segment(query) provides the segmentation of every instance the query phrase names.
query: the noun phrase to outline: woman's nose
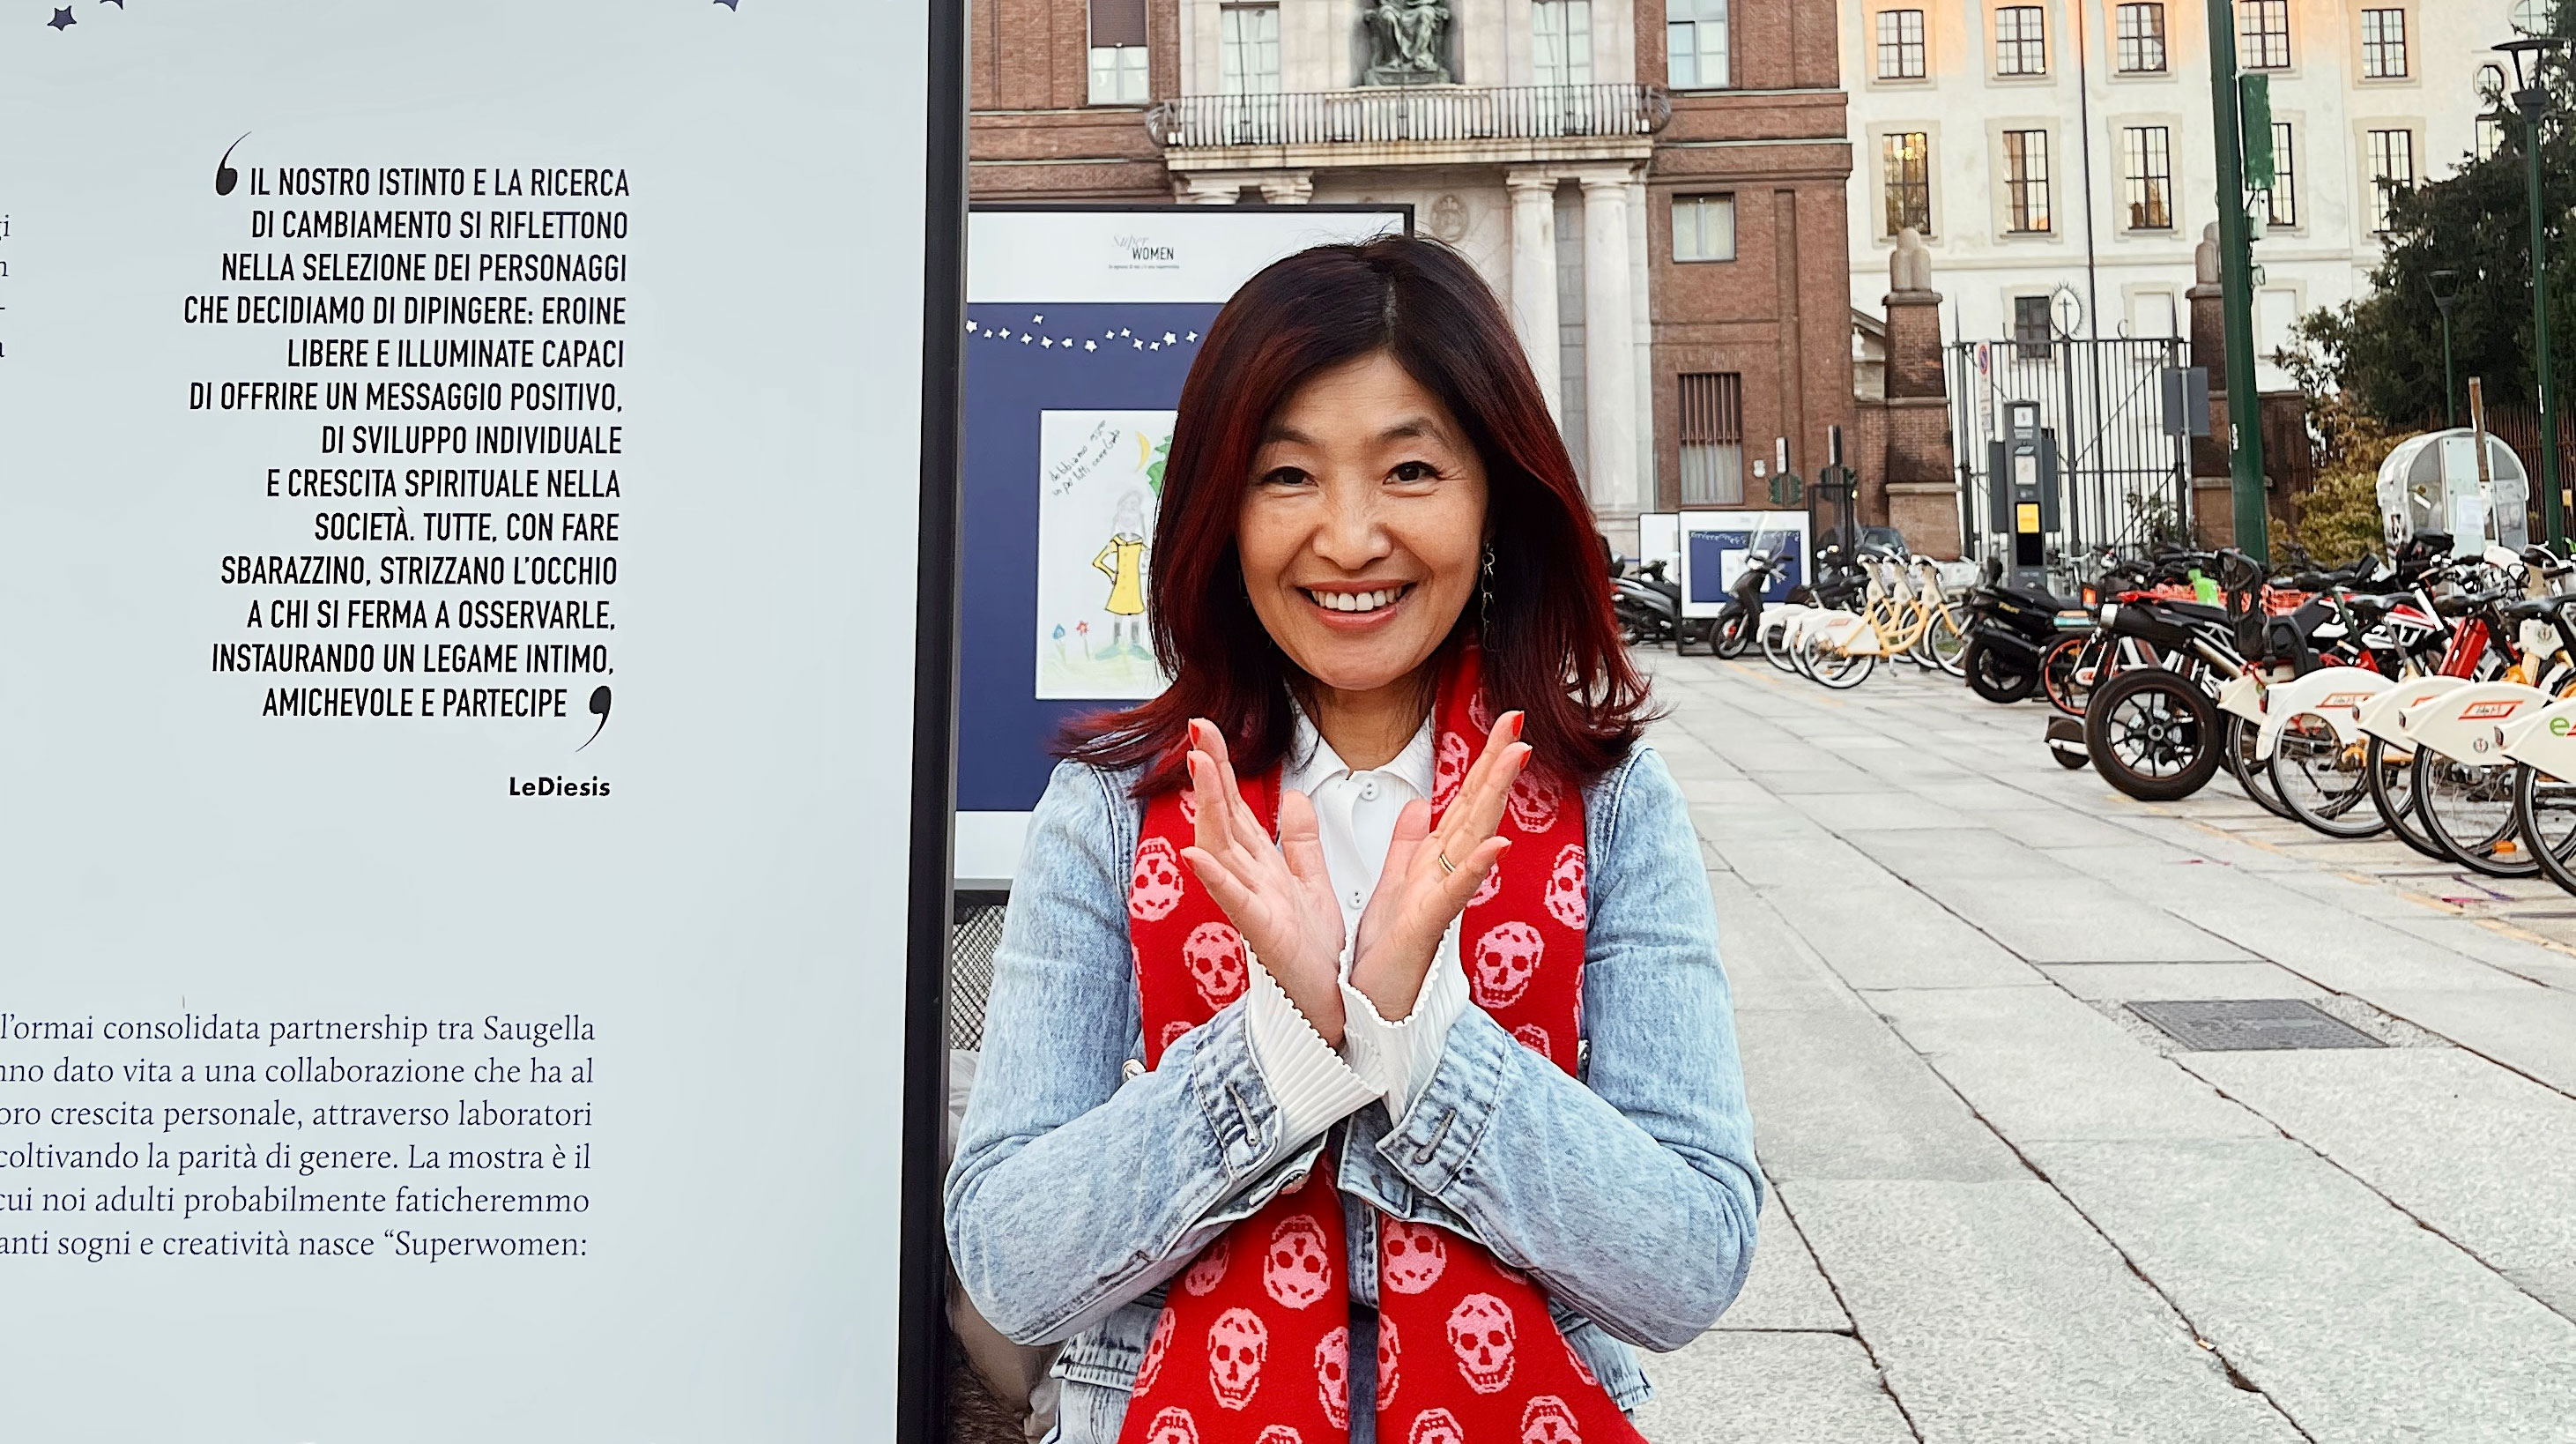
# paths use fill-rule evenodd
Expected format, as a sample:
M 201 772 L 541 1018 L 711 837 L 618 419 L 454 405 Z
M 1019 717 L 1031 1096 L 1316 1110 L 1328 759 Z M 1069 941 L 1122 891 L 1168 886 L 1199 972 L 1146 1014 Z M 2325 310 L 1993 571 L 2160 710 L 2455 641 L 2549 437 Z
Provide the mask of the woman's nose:
M 1388 554 L 1393 549 L 1384 527 L 1377 487 L 1365 484 L 1327 486 L 1325 516 L 1314 543 L 1318 555 L 1342 570 L 1358 570 Z

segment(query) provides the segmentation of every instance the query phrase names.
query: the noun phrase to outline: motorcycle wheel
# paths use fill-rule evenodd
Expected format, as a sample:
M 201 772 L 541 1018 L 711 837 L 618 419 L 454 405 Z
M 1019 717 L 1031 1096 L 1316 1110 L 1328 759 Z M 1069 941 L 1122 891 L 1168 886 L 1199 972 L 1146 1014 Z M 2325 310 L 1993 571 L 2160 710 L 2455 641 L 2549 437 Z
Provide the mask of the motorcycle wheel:
M 1732 660 L 1741 656 L 1746 649 L 1751 633 L 1758 624 L 1742 612 L 1735 612 L 1722 619 L 1717 626 L 1714 644 L 1715 655 L 1723 659 Z
M 2095 769 L 2118 790 L 2141 801 L 2162 802 L 2186 798 L 2204 787 L 2222 764 L 2226 739 L 2217 707 L 2195 681 L 2180 673 L 2154 667 L 2120 674 L 2094 692 L 2085 717 L 2087 747 Z
M 2288 717 L 2266 766 L 2274 789 L 2294 818 L 2322 835 L 2342 839 L 2367 838 L 2385 830 L 2388 825 L 2371 794 L 2367 774 L 2367 744 L 2343 741 L 2326 720 L 2311 712 Z
M 2512 793 L 2514 763 L 2486 764 L 2464 763 L 2428 748 L 2418 747 L 2413 767 L 2418 816 L 2429 836 L 2452 860 L 2479 873 L 2500 877 L 2534 876 L 2540 869 L 2519 831 Z
M 2039 664 L 2042 690 L 2051 706 L 2064 715 L 2081 718 L 2084 714 L 2084 695 L 2076 690 L 2075 683 L 2084 648 L 2091 638 L 2070 635 L 2056 639 L 2043 651 Z
M 2397 751 L 2380 738 L 2371 737 L 2365 752 L 2365 775 L 2373 800 L 2394 836 L 2413 850 L 2437 861 L 2448 862 L 2452 859 L 2424 831 L 2417 810 L 2412 751 Z
M 2514 787 L 2516 824 L 2521 836 L 2534 841 L 2530 853 L 2543 874 L 2565 891 L 2576 895 L 2576 785 L 2541 773 L 2527 765 L 2517 765 Z
M 1968 685 L 1981 699 L 1998 704 L 2016 703 L 2029 697 L 2039 684 L 2039 672 L 2029 662 L 2017 656 L 2008 655 L 1983 639 L 1973 639 L 1963 655 L 1963 671 Z
M 2272 784 L 2268 767 L 2254 755 L 2259 735 L 2259 725 L 2232 713 L 2227 715 L 2225 760 L 2228 771 L 2248 797 L 2274 816 L 2290 819 L 2296 818 Z

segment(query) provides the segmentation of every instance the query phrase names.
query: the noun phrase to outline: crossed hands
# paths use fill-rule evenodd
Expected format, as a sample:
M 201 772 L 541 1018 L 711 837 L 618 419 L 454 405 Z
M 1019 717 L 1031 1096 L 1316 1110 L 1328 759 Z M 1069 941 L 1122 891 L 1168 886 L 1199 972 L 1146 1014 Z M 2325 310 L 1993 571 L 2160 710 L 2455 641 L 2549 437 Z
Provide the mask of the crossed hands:
M 1346 1021 L 1338 982 L 1345 924 L 1328 874 L 1313 803 L 1299 791 L 1282 793 L 1277 843 L 1242 797 L 1222 736 L 1210 721 L 1192 720 L 1188 764 L 1196 808 L 1195 843 L 1181 854 L 1264 966 L 1329 1046 L 1340 1046 Z M 1519 738 L 1524 714 L 1510 711 L 1496 719 L 1483 748 L 1435 830 L 1429 801 L 1414 799 L 1400 813 L 1378 885 L 1358 922 L 1351 982 L 1390 1022 L 1408 1016 L 1444 935 L 1511 843 L 1495 835 L 1509 792 L 1532 751 Z

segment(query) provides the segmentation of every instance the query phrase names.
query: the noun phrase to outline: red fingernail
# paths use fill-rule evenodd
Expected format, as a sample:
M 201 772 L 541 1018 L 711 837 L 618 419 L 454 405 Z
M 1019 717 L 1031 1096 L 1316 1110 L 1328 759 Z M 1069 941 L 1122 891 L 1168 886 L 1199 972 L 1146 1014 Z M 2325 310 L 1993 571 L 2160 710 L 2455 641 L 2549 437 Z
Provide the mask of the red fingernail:
M 1513 737 L 1518 738 L 1522 733 L 1525 722 L 1525 714 L 1517 712 L 1513 714 L 1511 724 Z

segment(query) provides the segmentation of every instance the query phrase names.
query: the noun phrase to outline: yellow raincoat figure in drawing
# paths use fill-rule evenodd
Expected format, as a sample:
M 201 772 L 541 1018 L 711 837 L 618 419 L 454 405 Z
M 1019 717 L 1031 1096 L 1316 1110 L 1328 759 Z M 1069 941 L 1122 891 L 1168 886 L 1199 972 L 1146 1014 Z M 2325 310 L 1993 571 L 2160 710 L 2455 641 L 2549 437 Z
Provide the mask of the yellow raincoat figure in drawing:
M 1091 562 L 1110 581 L 1110 593 L 1103 607 L 1113 618 L 1110 638 L 1100 656 L 1106 658 L 1125 653 L 1141 659 L 1151 657 L 1143 643 L 1145 600 L 1143 566 L 1147 544 L 1144 537 L 1143 497 L 1132 490 L 1120 496 L 1113 518 L 1113 535 Z

